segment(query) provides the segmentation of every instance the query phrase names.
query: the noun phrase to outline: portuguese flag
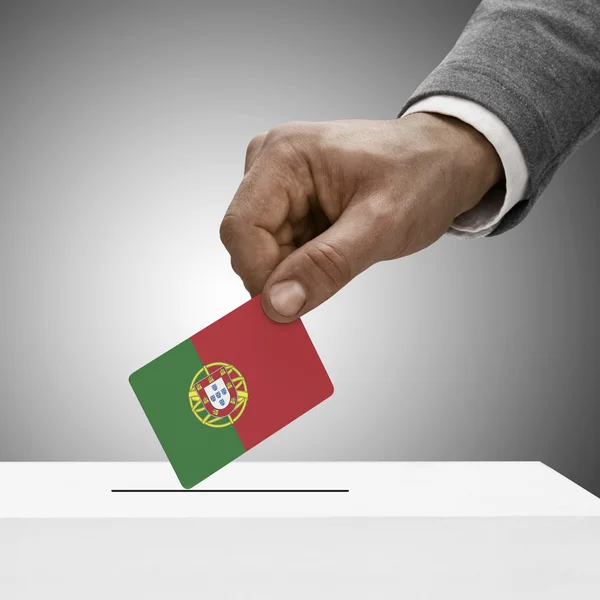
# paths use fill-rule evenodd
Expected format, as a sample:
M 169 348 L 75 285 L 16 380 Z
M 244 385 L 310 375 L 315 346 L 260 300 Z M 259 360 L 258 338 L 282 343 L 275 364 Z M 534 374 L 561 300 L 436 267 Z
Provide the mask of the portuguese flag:
M 266 318 L 258 296 L 154 360 L 131 375 L 130 382 L 138 399 L 183 487 L 190 488 L 265 439 L 333 394 L 333 386 L 301 321 L 297 320 L 288 324 L 278 324 Z

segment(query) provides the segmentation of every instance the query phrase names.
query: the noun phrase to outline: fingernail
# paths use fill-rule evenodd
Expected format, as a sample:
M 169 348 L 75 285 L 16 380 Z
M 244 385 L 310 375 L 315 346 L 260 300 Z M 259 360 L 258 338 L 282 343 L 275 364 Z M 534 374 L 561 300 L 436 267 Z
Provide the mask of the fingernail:
M 306 301 L 306 293 L 303 287 L 299 282 L 292 280 L 289 280 L 275 283 L 271 288 L 269 296 L 271 304 L 274 310 L 284 317 L 291 317 L 298 313 L 302 308 Z

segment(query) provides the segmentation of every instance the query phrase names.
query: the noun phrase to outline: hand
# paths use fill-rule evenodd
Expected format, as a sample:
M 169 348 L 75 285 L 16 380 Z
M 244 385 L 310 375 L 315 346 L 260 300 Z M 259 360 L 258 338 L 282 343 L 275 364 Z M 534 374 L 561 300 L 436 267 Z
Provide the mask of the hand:
M 455 217 L 473 207 L 502 176 L 502 165 L 492 145 L 473 128 L 453 118 L 424 113 L 415 113 L 403 118 L 389 121 L 340 121 L 320 123 L 293 123 L 277 127 L 253 139 L 247 150 L 245 176 L 221 224 L 221 238 L 231 257 L 232 266 L 252 296 L 263 292 L 263 306 L 267 315 L 276 321 L 288 322 L 308 312 L 329 298 L 357 275 L 375 263 L 408 255 L 429 246 L 447 231 Z

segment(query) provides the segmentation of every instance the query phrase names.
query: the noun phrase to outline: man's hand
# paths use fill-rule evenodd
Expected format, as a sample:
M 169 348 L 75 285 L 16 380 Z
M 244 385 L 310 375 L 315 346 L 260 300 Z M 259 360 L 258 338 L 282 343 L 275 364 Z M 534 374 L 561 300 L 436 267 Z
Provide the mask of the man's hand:
M 473 207 L 502 176 L 502 165 L 492 145 L 473 128 L 455 119 L 432 114 L 416 113 L 403 118 L 389 121 L 343 121 L 319 123 L 294 123 L 277 127 L 253 139 L 247 150 L 245 176 L 221 224 L 221 239 L 231 255 L 232 266 L 252 296 L 263 291 L 263 307 L 268 316 L 279 322 L 290 321 L 313 309 L 334 294 L 358 274 L 377 262 L 405 256 L 429 246 L 446 232 L 456 216 Z

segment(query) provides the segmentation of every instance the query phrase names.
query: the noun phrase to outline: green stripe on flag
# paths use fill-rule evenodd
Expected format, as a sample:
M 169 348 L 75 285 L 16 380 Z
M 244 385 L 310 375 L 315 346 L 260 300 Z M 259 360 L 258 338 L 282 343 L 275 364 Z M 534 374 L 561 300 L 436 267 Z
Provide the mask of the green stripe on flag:
M 191 341 L 186 340 L 131 375 L 129 381 L 183 487 L 190 488 L 246 451 L 234 427 L 216 428 L 206 426 L 198 419 L 192 410 L 189 398 L 189 388 L 194 377 L 203 365 Z

